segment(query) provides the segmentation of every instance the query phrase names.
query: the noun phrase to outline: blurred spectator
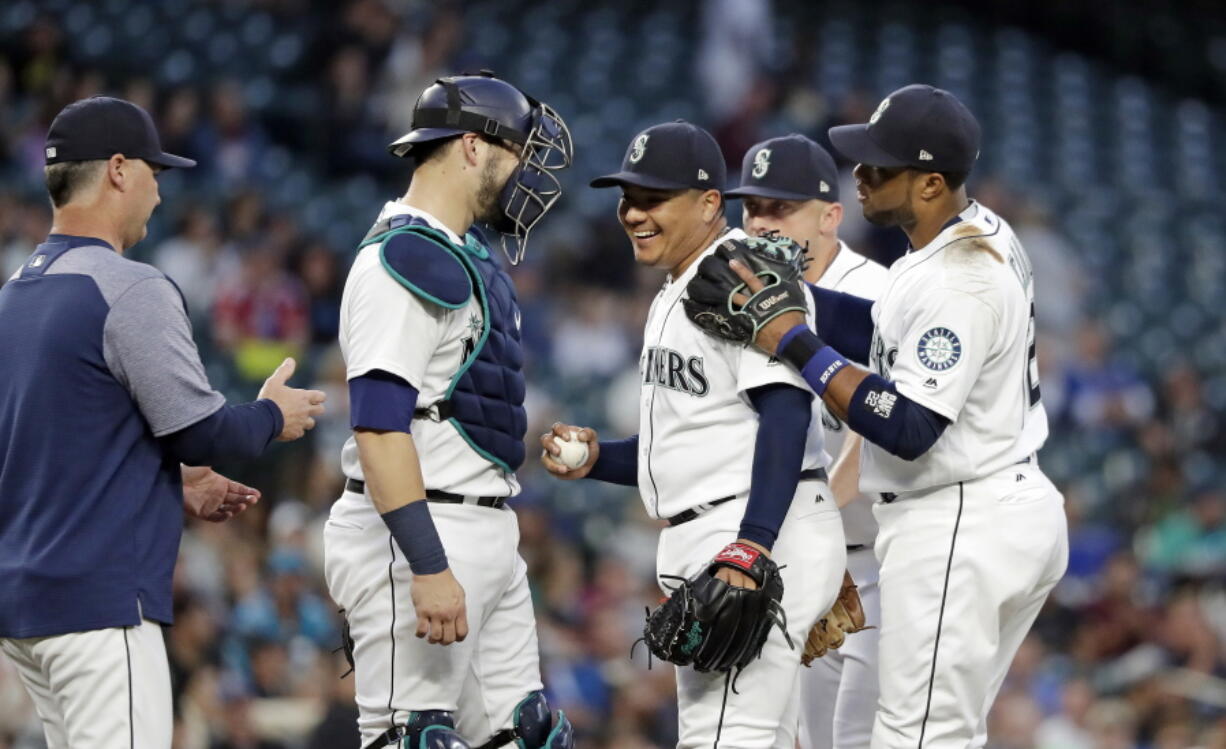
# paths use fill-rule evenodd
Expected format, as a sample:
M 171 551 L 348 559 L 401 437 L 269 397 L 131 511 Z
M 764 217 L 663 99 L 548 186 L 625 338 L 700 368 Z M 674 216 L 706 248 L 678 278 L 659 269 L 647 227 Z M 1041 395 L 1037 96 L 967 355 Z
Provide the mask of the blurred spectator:
M 351 673 L 342 677 L 349 669 L 348 663 L 339 654 L 332 659 L 333 667 L 328 684 L 329 688 L 326 711 L 320 721 L 312 730 L 304 749 L 360 749 L 360 740 L 356 725 L 358 718 L 358 712 L 355 702 L 355 680 Z
M 297 260 L 296 275 L 301 278 L 308 300 L 308 312 L 310 332 L 310 340 L 312 344 L 326 346 L 337 340 L 339 330 L 340 306 L 344 280 L 340 274 L 336 253 L 325 244 L 315 243 L 308 246 Z
M 0 286 L 11 277 L 31 255 L 37 245 L 45 240 L 50 228 L 51 214 L 50 207 L 45 200 L 31 201 L 21 201 L 12 195 L 0 193 Z
M 217 84 L 210 93 L 210 119 L 203 123 L 197 134 L 200 152 L 210 155 L 201 161 L 200 168 L 215 178 L 223 188 L 239 188 L 254 180 L 258 172 L 259 163 L 269 148 L 268 139 L 259 123 L 249 116 L 242 89 L 237 81 L 227 80 Z
M 1174 510 L 1165 517 L 1148 533 L 1142 536 L 1143 557 L 1147 565 L 1164 572 L 1221 578 L 1226 572 L 1226 494 L 1215 488 L 1200 493 L 1191 504 Z
M 1088 681 L 1079 678 L 1070 680 L 1065 684 L 1061 697 L 1059 712 L 1046 718 L 1038 725 L 1035 735 L 1037 749 L 1095 749 L 1095 740 L 1088 721 L 1088 714 L 1097 696 Z
M 217 347 L 232 354 L 238 371 L 248 382 L 258 382 L 272 372 L 286 356 L 298 356 L 309 339 L 308 301 L 302 283 L 282 268 L 282 254 L 262 243 L 251 247 L 243 254 L 240 271 L 222 283 L 218 291 L 213 310 L 213 333 Z
M 209 208 L 201 206 L 192 206 L 179 218 L 178 232 L 157 246 L 153 254 L 152 263 L 174 281 L 183 294 L 193 321 L 207 320 L 222 280 L 231 277 L 238 271 L 239 260 L 233 248 L 223 243 L 216 217 Z
M 304 637 L 321 649 L 332 649 L 340 640 L 334 625 L 332 610 L 303 578 L 310 572 L 301 551 L 280 548 L 270 555 L 267 564 L 269 575 L 266 586 L 262 586 L 236 602 L 232 623 L 233 631 L 239 636 L 256 638 L 269 643 L 286 644 L 296 637 Z
M 1154 400 L 1150 389 L 1136 373 L 1124 365 L 1111 360 L 1109 335 L 1103 325 L 1095 320 L 1083 324 L 1077 332 L 1075 356 L 1066 374 L 1064 386 L 1067 416 L 1076 425 L 1083 428 L 1122 428 L 1138 424 L 1152 413 Z

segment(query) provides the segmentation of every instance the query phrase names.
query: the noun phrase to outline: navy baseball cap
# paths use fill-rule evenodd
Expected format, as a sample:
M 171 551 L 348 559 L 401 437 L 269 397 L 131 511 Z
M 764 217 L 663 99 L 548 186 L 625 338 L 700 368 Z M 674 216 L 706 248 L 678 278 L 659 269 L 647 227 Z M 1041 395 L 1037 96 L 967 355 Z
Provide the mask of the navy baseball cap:
M 951 92 L 921 84 L 913 84 L 893 92 L 882 101 L 867 123 L 833 127 L 828 132 L 835 149 L 850 160 L 875 167 L 908 167 L 931 172 L 970 172 L 978 157 L 981 137 L 980 125 L 969 110 Z
M 118 153 L 130 159 L 138 159 L 165 167 L 195 167 L 195 160 L 166 153 L 162 150 L 159 136 L 150 116 L 143 108 L 126 100 L 103 96 L 95 96 L 68 104 L 55 118 L 48 131 L 45 147 L 46 164 L 107 159 Z
M 726 179 L 726 166 L 721 149 L 711 134 L 702 128 L 683 120 L 654 125 L 635 136 L 626 152 L 620 171 L 591 180 L 590 186 L 596 188 L 630 185 L 662 190 L 707 189 L 723 190 Z
M 754 196 L 787 200 L 801 200 L 818 199 L 831 202 L 838 201 L 838 171 L 832 156 L 817 143 L 800 134 L 791 134 L 758 143 L 746 153 L 743 161 L 740 187 L 725 192 L 725 197 L 732 199 Z

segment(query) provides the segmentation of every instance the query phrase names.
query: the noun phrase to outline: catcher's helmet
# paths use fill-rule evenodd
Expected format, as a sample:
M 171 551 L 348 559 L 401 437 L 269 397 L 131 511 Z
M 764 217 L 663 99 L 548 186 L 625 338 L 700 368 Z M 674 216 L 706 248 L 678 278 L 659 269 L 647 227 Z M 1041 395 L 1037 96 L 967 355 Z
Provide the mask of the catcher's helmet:
M 439 79 L 423 91 L 414 107 L 411 130 L 388 147 L 398 157 L 410 156 L 413 145 L 473 132 L 482 133 L 524 145 L 533 124 L 533 102 L 514 86 L 483 71 L 482 74 L 453 76 Z
M 555 172 L 568 167 L 573 157 L 573 145 L 568 128 L 556 111 L 487 71 L 476 74 L 467 74 L 439 79 L 424 90 L 414 107 L 411 130 L 388 147 L 398 157 L 412 156 L 413 145 L 475 132 L 507 141 L 520 147 L 520 167 L 511 175 L 500 196 L 502 215 L 492 226 L 502 234 L 502 245 L 512 265 L 522 261 L 528 233 L 561 196 L 561 187 Z

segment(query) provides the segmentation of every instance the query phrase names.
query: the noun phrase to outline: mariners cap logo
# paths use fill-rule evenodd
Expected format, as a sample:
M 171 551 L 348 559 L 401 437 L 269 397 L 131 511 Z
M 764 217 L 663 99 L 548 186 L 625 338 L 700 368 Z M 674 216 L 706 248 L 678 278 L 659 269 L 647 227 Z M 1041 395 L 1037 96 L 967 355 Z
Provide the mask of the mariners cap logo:
M 628 157 L 628 161 L 633 164 L 638 162 L 644 157 L 649 135 L 645 133 L 636 137 L 632 144 L 630 152 Z
M 959 361 L 962 351 L 962 345 L 957 335 L 949 329 L 944 327 L 934 327 L 925 332 L 921 337 L 917 346 L 917 354 L 921 363 L 930 370 L 941 372 L 950 369 Z
M 753 162 L 752 175 L 755 179 L 762 179 L 768 172 L 770 165 L 771 150 L 768 148 L 762 148 L 755 154 Z
M 888 108 L 890 104 L 890 98 L 888 97 L 883 99 L 873 114 L 869 117 L 869 124 L 876 124 L 881 116 Z

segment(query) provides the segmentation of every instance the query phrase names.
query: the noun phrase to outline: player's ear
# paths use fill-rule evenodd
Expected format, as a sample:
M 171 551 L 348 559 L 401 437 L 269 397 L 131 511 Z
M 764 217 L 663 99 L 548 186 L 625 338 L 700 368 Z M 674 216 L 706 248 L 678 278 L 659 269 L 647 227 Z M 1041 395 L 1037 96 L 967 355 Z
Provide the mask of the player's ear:
M 821 218 L 821 230 L 825 233 L 835 234 L 843 218 L 843 207 L 841 203 L 837 202 L 828 203 Z
M 489 146 L 478 134 L 470 132 L 460 136 L 459 140 L 465 161 L 468 165 L 474 167 L 478 166 L 480 158 L 480 150 L 483 144 L 487 147 Z
M 922 173 L 918 179 L 919 195 L 922 200 L 929 201 L 934 200 L 949 192 L 949 188 L 942 174 L 935 172 Z
M 106 163 L 106 180 L 117 190 L 121 192 L 127 191 L 128 183 L 128 178 L 133 165 L 128 162 L 122 154 L 114 154 Z
M 717 216 L 722 215 L 724 211 L 724 204 L 722 194 L 719 190 L 711 189 L 703 192 L 700 197 L 700 201 L 702 209 L 702 216 L 705 223 L 710 223 L 715 220 Z

